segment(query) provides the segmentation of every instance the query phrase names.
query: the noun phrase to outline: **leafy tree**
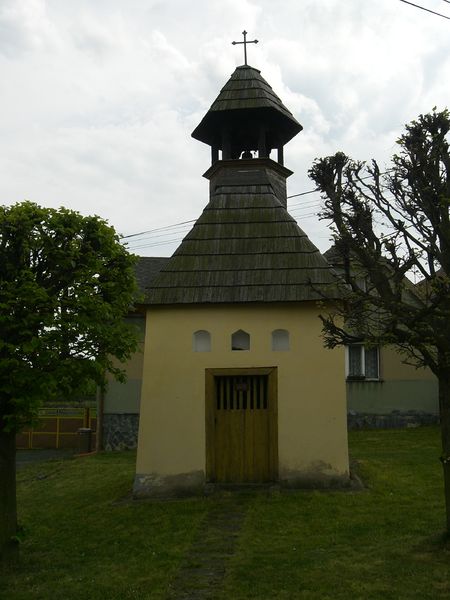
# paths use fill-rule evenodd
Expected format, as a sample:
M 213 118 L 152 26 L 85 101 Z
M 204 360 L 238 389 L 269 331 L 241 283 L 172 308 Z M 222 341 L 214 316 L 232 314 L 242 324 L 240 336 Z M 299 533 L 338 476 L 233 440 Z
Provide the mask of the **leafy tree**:
M 370 344 L 394 344 L 405 354 L 405 360 L 417 366 L 428 366 L 438 379 L 440 414 L 442 434 L 442 460 L 445 488 L 447 530 L 450 534 L 450 213 L 450 162 L 449 145 L 450 115 L 447 109 L 439 112 L 434 109 L 430 114 L 422 115 L 406 126 L 404 133 L 397 142 L 400 150 L 393 157 L 391 166 L 384 174 L 375 160 L 369 164 L 352 160 L 342 153 L 316 160 L 309 172 L 326 202 L 321 216 L 331 220 L 335 236 L 335 249 L 345 270 L 346 285 L 340 310 L 322 317 L 326 345 L 330 347 L 355 341 L 355 337 Z M 420 276 L 421 282 L 414 287 L 408 278 L 412 273 Z M 361 274 L 365 277 L 366 285 L 361 285 Z
M 117 365 L 117 359 L 122 362 L 129 357 L 136 344 L 134 332 L 126 325 L 123 318 L 132 305 L 136 290 L 133 265 L 136 259 L 125 250 L 113 228 L 97 216 L 86 217 L 66 209 L 46 209 L 27 201 L 10 207 L 0 207 L 0 558 L 13 554 L 16 531 L 15 436 L 24 426 L 32 423 L 43 400 L 80 391 L 86 382 L 103 383 L 106 370 L 122 380 L 125 374 Z

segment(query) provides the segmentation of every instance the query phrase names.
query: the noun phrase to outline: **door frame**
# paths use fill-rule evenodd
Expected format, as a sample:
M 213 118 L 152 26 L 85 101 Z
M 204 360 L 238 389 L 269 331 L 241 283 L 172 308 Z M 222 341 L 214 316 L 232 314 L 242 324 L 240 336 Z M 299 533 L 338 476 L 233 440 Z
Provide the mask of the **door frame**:
M 206 438 L 206 482 L 215 483 L 215 469 L 216 465 L 215 446 L 215 382 L 214 380 L 216 376 L 245 376 L 268 375 L 269 419 L 269 471 L 273 476 L 271 480 L 278 481 L 278 372 L 277 367 L 268 367 L 248 368 L 209 368 L 205 369 L 205 416 Z

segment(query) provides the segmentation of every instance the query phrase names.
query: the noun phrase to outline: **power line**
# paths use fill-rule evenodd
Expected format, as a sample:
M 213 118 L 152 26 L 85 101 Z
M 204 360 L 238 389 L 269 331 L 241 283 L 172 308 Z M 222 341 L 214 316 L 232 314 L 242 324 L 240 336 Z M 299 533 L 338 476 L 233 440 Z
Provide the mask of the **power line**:
M 406 0 L 399 0 L 402 2 L 417 8 L 433 14 L 441 17 L 445 19 L 450 20 L 450 17 L 434 11 L 432 10 Z M 448 0 L 443 0 L 449 3 Z
M 140 240 L 136 240 L 133 244 L 125 242 L 124 245 L 131 250 L 137 248 L 142 247 L 143 244 L 164 244 L 173 240 L 173 236 L 177 236 L 181 240 L 189 232 L 181 232 L 180 233 L 176 232 L 172 233 L 172 237 L 170 238 L 157 239 L 153 238 L 145 238 Z
M 145 240 L 139 240 L 135 242 L 138 245 L 131 245 L 129 246 L 127 242 L 125 244 L 132 253 L 136 250 L 147 248 L 151 248 L 165 245 L 175 243 L 179 243 L 184 239 L 180 237 L 176 237 L 163 241 L 152 241 L 145 242 Z M 296 221 L 300 218 L 301 219 L 305 219 L 317 216 L 317 211 L 309 212 L 315 206 L 310 206 L 302 208 L 308 212 L 304 213 L 298 213 L 303 209 L 296 209 L 292 211 L 292 215 Z M 319 207 L 318 203 L 316 207 Z M 139 243 L 144 242 L 146 243 Z
M 296 194 L 291 195 L 286 197 L 288 198 L 287 199 L 298 197 L 321 191 L 317 188 L 310 190 Z M 393 169 L 386 169 L 386 171 L 380 173 L 380 175 L 384 175 Z M 372 177 L 371 175 L 367 175 L 367 176 L 360 178 L 363 179 L 368 179 Z M 450 0 L 444 0 L 447 2 L 450 4 Z M 450 20 L 450 17 L 446 17 L 444 18 L 449 18 Z M 407 1 L 405 0 L 400 0 L 403 1 Z
M 183 238 L 174 238 L 164 241 L 152 242 L 139 245 L 127 248 L 131 251 L 132 252 L 133 252 L 138 249 L 154 247 L 181 242 Z
M 146 234 L 156 232 L 168 229 L 187 224 L 192 223 L 196 221 L 196 219 L 192 219 L 192 220 L 185 221 L 170 225 L 158 228 L 137 233 L 124 236 L 120 236 L 122 240 L 123 239 L 128 239 L 133 237 L 137 237 Z
M 317 217 L 318 212 L 312 212 L 308 213 L 299 215 L 294 215 L 295 219 L 297 222 L 298 225 L 298 219 L 304 220 L 305 219 L 313 217 Z
M 144 236 L 152 238 L 164 237 L 168 235 L 172 235 L 175 233 L 173 229 L 196 222 L 196 219 L 192 219 L 153 229 L 147 230 L 132 234 L 120 236 L 122 240 L 128 240 L 139 237 Z M 304 203 L 298 203 L 290 205 L 290 209 L 295 207 L 312 208 L 320 205 L 315 201 L 312 201 Z M 311 190 L 309 191 L 292 195 L 287 197 L 288 199 L 303 196 L 317 191 L 319 190 Z M 145 240 L 145 238 L 131 241 L 132 244 L 137 243 L 139 244 Z M 164 232 L 166 233 L 159 233 Z
M 296 197 L 302 196 L 313 193 L 319 191 L 317 188 L 312 190 L 306 191 L 301 193 L 288 196 L 287 195 L 287 199 L 293 198 Z
M 164 237 L 176 235 L 188 232 L 190 230 L 190 226 L 169 225 L 165 229 L 161 229 L 150 233 L 146 233 L 136 234 L 133 239 L 128 239 L 123 243 L 129 243 L 131 244 L 136 243 L 140 243 L 144 240 L 148 238 L 164 238 Z
M 316 202 L 314 203 L 310 203 L 303 205 L 298 205 L 294 207 L 289 207 L 288 209 L 288 213 L 291 214 L 299 214 L 302 212 L 318 209 L 322 206 L 320 202 Z
M 120 236 L 122 240 L 127 240 L 145 235 L 145 238 L 134 240 L 130 243 L 139 245 L 129 245 L 128 242 L 124 242 L 130 250 L 149 247 L 156 246 L 178 241 L 182 241 L 183 237 L 166 241 L 152 241 L 156 238 L 163 238 L 167 236 L 172 236 L 178 234 L 187 233 L 188 230 L 182 231 L 174 231 L 174 229 L 196 222 L 198 219 L 192 219 L 173 224 L 136 233 L 123 236 Z M 294 213 L 301 218 L 305 218 L 317 215 L 317 212 L 312 212 L 305 214 L 300 213 L 297 211 L 305 210 L 310 211 L 315 208 L 320 208 L 320 203 L 315 200 L 308 200 L 310 201 L 297 203 L 289 205 L 289 211 Z M 305 196 L 314 193 L 319 192 L 318 188 L 287 196 L 287 199 L 295 198 Z M 392 169 L 388 169 L 380 174 L 384 175 Z M 361 178 L 368 179 L 372 176 L 369 175 Z M 450 5 L 450 0 L 446 0 Z
M 302 202 L 298 203 L 290 204 L 288 210 L 290 211 L 294 208 L 298 207 L 302 207 L 303 208 L 309 206 L 314 206 L 320 204 L 316 199 L 305 202 Z

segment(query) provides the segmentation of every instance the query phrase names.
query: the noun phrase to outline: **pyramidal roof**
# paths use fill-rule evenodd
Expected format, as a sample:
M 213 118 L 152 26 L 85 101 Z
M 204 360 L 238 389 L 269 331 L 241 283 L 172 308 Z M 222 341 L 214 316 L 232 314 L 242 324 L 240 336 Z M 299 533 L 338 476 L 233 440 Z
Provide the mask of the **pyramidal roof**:
M 291 120 L 297 123 L 301 127 L 292 114 L 284 105 L 268 83 L 261 75 L 259 70 L 248 65 L 244 65 L 236 68 L 230 79 L 222 89 L 216 99 L 211 106 L 210 111 L 218 111 L 234 109 L 269 107 L 273 108 L 283 113 Z
M 282 102 L 267 82 L 261 75 L 259 70 L 247 65 L 236 67 L 234 72 L 213 103 L 205 116 L 192 134 L 194 138 L 209 144 L 213 143 L 212 129 L 225 113 L 232 114 L 228 111 L 264 111 L 272 113 L 276 123 L 276 127 L 284 134 L 283 144 L 293 137 L 302 130 L 302 126 Z
M 231 169 L 222 168 L 216 177 L 210 199 L 202 214 L 174 254 L 153 281 L 146 295 L 146 302 L 153 305 L 168 304 L 274 302 L 296 302 L 339 297 L 338 281 L 330 266 L 318 250 L 289 214 L 277 197 L 276 178 L 270 176 L 270 160 L 262 161 L 254 160 L 251 168 L 245 165 Z

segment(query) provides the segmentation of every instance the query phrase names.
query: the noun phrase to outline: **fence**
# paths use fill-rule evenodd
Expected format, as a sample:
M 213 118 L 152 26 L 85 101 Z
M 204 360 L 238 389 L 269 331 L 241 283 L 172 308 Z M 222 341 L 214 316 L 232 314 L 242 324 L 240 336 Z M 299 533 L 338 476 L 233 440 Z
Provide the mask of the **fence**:
M 16 438 L 16 447 L 19 449 L 51 449 L 78 448 L 80 444 L 80 437 L 78 433 L 78 428 L 89 427 L 92 431 L 92 446 L 95 447 L 96 427 L 96 410 L 91 408 L 44 408 L 39 411 L 37 424 L 33 427 L 24 429 Z

